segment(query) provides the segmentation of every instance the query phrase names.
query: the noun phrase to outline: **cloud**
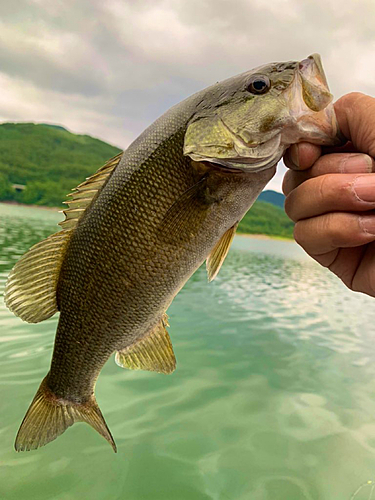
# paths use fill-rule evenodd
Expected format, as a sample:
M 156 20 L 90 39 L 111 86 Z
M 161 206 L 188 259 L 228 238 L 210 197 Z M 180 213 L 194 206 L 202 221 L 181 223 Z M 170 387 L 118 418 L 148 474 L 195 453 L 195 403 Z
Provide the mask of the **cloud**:
M 136 2 L 121 0 L 83 0 L 77 1 L 21 0 L 17 2 L 3 2 L 1 6 L 0 41 L 0 118 L 4 121 L 37 121 L 58 123 L 77 133 L 87 133 L 124 147 L 155 119 L 172 105 L 209 84 L 270 61 L 301 59 L 314 52 L 320 52 L 333 93 L 338 97 L 352 89 L 375 95 L 374 33 L 375 7 L 373 0 L 359 0 L 355 4 L 350 0 L 342 0 L 338 9 L 336 0 L 275 0 L 269 3 L 258 0 L 205 0 L 141 0 Z M 280 173 L 272 185 L 280 188 Z

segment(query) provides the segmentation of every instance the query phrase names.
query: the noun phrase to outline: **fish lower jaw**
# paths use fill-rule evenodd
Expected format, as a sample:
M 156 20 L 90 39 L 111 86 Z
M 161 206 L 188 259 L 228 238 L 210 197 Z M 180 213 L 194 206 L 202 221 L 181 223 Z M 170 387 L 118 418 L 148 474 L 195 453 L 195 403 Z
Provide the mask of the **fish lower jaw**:
M 211 158 L 198 155 L 189 155 L 195 162 L 205 162 L 225 168 L 225 170 L 230 170 L 234 172 L 239 172 L 246 173 L 263 171 L 276 165 L 280 160 L 285 152 L 286 146 L 285 146 L 271 156 L 258 158 L 238 156 L 239 157 L 223 158 Z
M 203 154 L 190 153 L 188 156 L 193 160 L 199 162 L 208 162 L 212 164 L 221 166 L 234 171 L 249 172 L 256 172 L 268 169 L 274 166 L 279 162 L 287 147 L 282 144 L 280 132 L 266 141 L 255 145 L 248 144 L 240 138 L 234 140 L 233 148 L 221 157 L 207 156 Z
M 281 141 L 284 151 L 293 144 L 301 142 L 308 142 L 322 146 L 332 146 L 341 144 L 337 136 L 337 127 L 334 135 L 330 133 L 324 133 L 326 132 L 312 120 L 307 119 L 302 121 L 296 126 L 292 128 L 287 128 L 283 131 Z

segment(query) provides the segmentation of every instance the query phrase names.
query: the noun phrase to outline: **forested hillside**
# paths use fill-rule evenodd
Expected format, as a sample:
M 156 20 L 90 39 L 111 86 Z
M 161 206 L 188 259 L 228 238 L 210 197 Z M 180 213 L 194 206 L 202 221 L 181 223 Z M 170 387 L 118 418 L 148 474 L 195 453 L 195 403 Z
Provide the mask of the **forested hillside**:
M 73 134 L 61 127 L 41 124 L 21 123 L 6 123 L 0 125 L 0 200 L 15 200 L 22 203 L 52 206 L 60 206 L 66 195 L 73 188 L 94 172 L 107 160 L 118 153 L 120 149 L 86 135 L 79 135 Z M 18 185 L 16 191 L 13 185 Z
M 238 228 L 238 233 L 258 234 L 263 234 L 271 236 L 276 236 L 288 238 L 293 238 L 293 230 L 294 224 L 285 214 L 284 210 L 270 203 L 262 201 L 256 201 L 253 206 L 241 221 Z

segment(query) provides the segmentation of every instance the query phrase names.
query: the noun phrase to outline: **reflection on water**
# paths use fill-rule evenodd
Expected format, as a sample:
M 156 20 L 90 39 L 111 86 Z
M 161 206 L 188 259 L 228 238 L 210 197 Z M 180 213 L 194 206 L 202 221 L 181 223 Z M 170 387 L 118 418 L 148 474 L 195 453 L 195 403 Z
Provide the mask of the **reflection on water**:
M 17 454 L 13 451 L 13 441 L 19 424 L 40 381 L 48 370 L 57 318 L 35 325 L 28 325 L 13 316 L 0 301 L 0 437 L 0 499 L 15 500 L 26 498 L 33 500 L 111 499 L 144 500 L 228 500 L 297 500 L 368 499 L 375 475 L 375 352 L 372 337 L 375 314 L 372 299 L 349 291 L 332 275 L 310 260 L 294 243 L 238 237 L 216 281 L 207 285 L 204 267 L 198 271 L 177 297 L 169 310 L 172 338 L 178 362 L 177 372 L 170 376 L 120 370 L 111 359 L 104 368 L 97 385 L 97 398 L 118 445 L 119 453 L 115 456 L 106 442 L 85 424 L 77 424 L 57 440 L 36 452 Z M 14 263 L 27 248 L 55 230 L 61 214 L 46 210 L 0 205 L 0 291 L 2 295 L 7 274 Z

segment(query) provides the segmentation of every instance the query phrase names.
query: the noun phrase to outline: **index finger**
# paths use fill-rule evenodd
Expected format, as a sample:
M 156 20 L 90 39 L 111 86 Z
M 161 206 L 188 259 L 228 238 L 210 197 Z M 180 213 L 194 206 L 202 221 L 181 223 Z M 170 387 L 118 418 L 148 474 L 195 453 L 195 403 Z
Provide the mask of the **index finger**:
M 370 156 L 375 157 L 375 99 L 367 95 L 359 93 L 351 93 L 343 96 L 334 105 L 337 119 L 340 129 L 344 136 L 353 143 L 354 146 L 358 151 L 369 154 Z
M 340 174 L 349 173 L 370 173 L 375 171 L 375 162 L 370 156 L 359 153 L 335 153 L 321 156 L 311 168 L 305 171 L 296 171 L 288 170 L 284 176 L 282 188 L 284 194 L 287 195 L 294 189 L 302 183 L 311 178 L 334 173 Z

